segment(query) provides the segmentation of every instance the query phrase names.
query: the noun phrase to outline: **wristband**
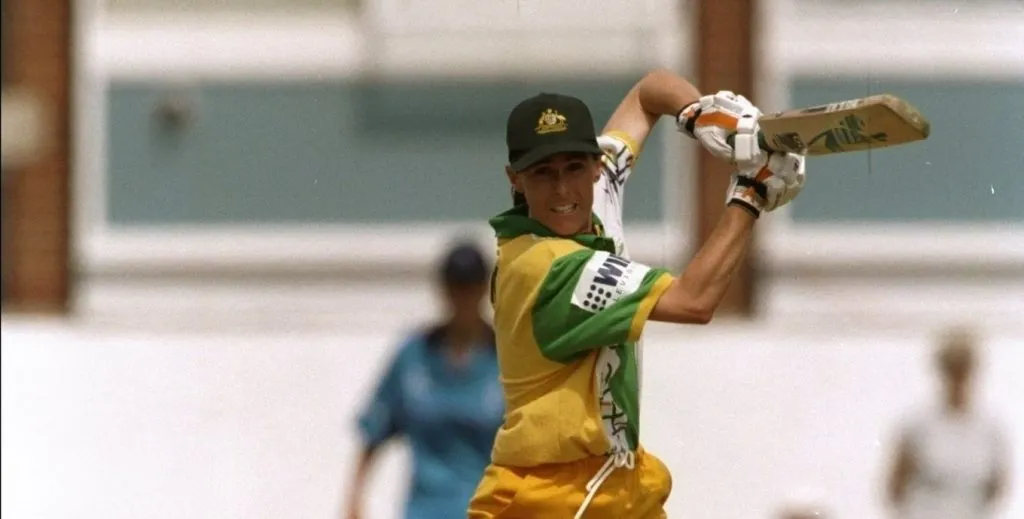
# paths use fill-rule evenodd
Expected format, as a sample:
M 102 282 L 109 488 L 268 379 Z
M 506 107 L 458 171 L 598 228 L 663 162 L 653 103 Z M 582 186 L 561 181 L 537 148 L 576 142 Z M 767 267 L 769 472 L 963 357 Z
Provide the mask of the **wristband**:
M 692 138 L 695 138 L 694 129 L 695 131 L 695 122 L 702 112 L 700 99 L 685 106 L 677 113 L 676 118 L 677 129 L 681 132 Z M 683 115 L 693 106 L 697 105 L 690 116 Z

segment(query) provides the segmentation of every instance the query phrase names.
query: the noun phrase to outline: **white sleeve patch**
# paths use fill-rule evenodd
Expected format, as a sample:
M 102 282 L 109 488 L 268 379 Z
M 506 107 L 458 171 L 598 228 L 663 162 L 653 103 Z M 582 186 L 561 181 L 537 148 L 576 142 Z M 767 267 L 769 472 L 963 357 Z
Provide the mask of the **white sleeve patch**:
M 588 312 L 597 313 L 625 296 L 636 292 L 641 285 L 646 274 L 650 271 L 650 267 L 608 253 L 604 251 L 597 251 L 591 258 L 584 267 L 572 296 L 572 304 Z
M 632 167 L 633 156 L 631 151 L 626 143 L 620 139 L 610 135 L 602 135 L 597 137 L 598 144 L 605 152 L 605 158 L 615 174 L 628 174 L 628 170 Z

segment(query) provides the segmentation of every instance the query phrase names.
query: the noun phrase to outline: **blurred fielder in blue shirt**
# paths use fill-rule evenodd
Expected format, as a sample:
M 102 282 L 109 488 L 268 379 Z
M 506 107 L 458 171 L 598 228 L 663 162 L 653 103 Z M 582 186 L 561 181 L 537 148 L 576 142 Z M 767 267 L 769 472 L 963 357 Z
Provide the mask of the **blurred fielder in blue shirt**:
M 490 268 L 482 253 L 472 245 L 458 245 L 448 251 L 440 267 L 439 284 L 448 315 L 442 322 L 412 335 L 402 345 L 392 359 L 358 420 L 363 446 L 349 498 L 346 519 L 364 519 L 361 512 L 363 492 L 375 451 L 389 439 L 402 437 L 409 442 L 412 454 L 411 484 L 404 515 L 405 519 L 424 519 L 465 517 L 468 504 L 489 461 L 494 437 L 503 420 L 504 404 L 498 373 L 493 330 L 481 314 L 481 305 L 487 293 Z

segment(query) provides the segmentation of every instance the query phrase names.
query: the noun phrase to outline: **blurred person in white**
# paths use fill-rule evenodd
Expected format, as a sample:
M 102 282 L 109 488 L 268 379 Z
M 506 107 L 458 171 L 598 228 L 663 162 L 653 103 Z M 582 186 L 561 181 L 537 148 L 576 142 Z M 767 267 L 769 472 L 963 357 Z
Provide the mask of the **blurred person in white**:
M 402 436 L 411 446 L 412 466 L 410 492 L 404 504 L 404 518 L 409 519 L 437 519 L 463 516 L 477 483 L 489 461 L 495 435 L 503 420 L 504 403 L 499 382 L 493 329 L 482 314 L 482 304 L 487 292 L 491 267 L 482 253 L 474 244 L 458 244 L 446 252 L 438 273 L 438 287 L 448 312 L 442 321 L 409 336 L 391 360 L 358 420 L 362 446 L 343 517 L 349 519 L 363 518 L 361 507 L 367 480 L 378 448 L 388 440 Z
M 1001 427 L 996 420 L 979 409 L 972 396 L 978 362 L 977 339 L 965 329 L 951 329 L 942 334 L 935 356 L 936 367 L 942 383 L 941 405 L 911 416 L 899 430 L 897 450 L 891 464 L 888 485 L 888 499 L 897 519 L 978 519 L 991 516 L 1007 485 L 1009 466 L 1008 447 Z

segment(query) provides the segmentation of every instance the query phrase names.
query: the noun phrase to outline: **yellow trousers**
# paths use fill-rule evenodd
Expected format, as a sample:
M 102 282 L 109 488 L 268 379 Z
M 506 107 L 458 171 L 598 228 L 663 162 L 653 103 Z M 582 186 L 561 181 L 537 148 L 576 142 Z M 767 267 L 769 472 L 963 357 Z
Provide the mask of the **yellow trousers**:
M 607 457 L 592 457 L 575 462 L 524 468 L 503 466 L 491 464 L 486 470 L 468 509 L 468 519 L 572 519 L 588 494 L 587 485 L 601 469 Z M 623 467 L 611 472 L 603 482 L 581 516 L 587 519 L 661 519 L 666 517 L 663 507 L 671 491 L 671 477 L 667 468 L 659 459 L 641 449 L 637 453 L 633 470 Z

